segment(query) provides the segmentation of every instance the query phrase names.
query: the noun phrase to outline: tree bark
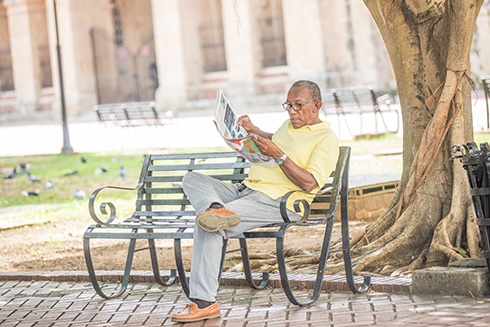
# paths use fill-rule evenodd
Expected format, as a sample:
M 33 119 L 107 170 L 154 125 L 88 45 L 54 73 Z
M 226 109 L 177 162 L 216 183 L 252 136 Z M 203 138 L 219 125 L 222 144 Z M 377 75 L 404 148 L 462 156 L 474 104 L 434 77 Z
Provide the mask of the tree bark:
M 378 26 L 387 48 L 397 84 L 403 120 L 403 169 L 400 184 L 390 205 L 380 218 L 351 240 L 355 272 L 369 271 L 387 274 L 397 274 L 406 273 L 425 266 L 444 265 L 451 261 L 461 259 L 466 251 L 472 258 L 481 256 L 478 245 L 479 239 L 465 171 L 459 164 L 450 165 L 451 146 L 460 143 L 467 143 L 473 140 L 471 105 L 471 87 L 469 55 L 474 25 L 483 0 L 364 0 Z

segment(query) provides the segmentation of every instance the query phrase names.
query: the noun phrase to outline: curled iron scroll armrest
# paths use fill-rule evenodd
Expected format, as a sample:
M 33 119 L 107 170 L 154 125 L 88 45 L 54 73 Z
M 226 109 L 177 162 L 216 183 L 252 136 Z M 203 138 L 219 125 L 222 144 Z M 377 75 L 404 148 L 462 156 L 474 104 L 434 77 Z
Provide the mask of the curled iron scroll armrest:
M 310 215 L 311 210 L 310 205 L 306 200 L 302 199 L 300 200 L 296 200 L 293 205 L 295 212 L 297 213 L 301 212 L 301 205 L 303 206 L 304 210 L 303 214 L 298 222 L 303 222 L 307 221 Z M 288 198 L 294 193 L 300 191 L 291 191 L 282 196 L 280 202 L 280 212 L 283 219 L 286 224 L 291 222 L 288 215 L 288 211 L 286 206 Z M 333 190 L 333 187 L 329 185 L 326 185 L 315 194 L 317 195 L 326 193 Z
M 139 185 L 133 188 L 113 186 L 105 186 L 97 189 L 91 194 L 88 205 L 89 207 L 89 211 L 90 215 L 94 221 L 98 224 L 109 224 L 115 219 L 116 215 L 116 209 L 115 205 L 111 202 L 105 201 L 100 203 L 99 209 L 101 214 L 106 216 L 105 220 L 98 216 L 96 212 L 95 206 L 95 202 L 100 192 L 104 190 L 111 189 L 116 190 L 133 191 L 137 190 L 139 194 L 144 189 Z M 109 208 L 109 210 L 106 209 Z
M 296 200 L 293 205 L 294 209 L 296 213 L 300 213 L 301 211 L 301 205 L 303 206 L 304 210 L 303 214 L 300 219 L 299 221 L 304 221 L 308 219 L 310 212 L 310 205 L 307 200 L 301 199 L 300 200 Z M 283 219 L 285 223 L 290 223 L 291 221 L 288 215 L 288 211 L 286 206 L 288 198 L 294 193 L 298 191 L 290 191 L 283 196 L 281 197 L 280 204 L 280 211 L 282 218 Z

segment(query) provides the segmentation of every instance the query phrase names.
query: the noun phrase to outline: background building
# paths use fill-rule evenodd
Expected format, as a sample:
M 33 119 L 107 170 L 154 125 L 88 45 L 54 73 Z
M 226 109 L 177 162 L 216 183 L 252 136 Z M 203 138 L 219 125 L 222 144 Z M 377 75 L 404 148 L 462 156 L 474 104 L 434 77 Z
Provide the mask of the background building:
M 155 100 L 159 109 L 179 111 L 212 107 L 217 89 L 222 87 L 235 104 L 258 106 L 276 104 L 282 100 L 291 83 L 298 79 L 310 79 L 316 81 L 324 88 L 360 85 L 372 85 L 376 90 L 396 92 L 396 85 L 383 41 L 367 9 L 361 0 L 117 0 L 0 0 L 0 122 L 39 119 L 57 119 L 60 114 L 60 81 L 58 73 L 57 43 L 61 50 L 66 107 L 70 117 L 79 116 L 96 118 L 91 110 L 95 104 Z M 490 3 L 486 0 L 477 22 L 472 53 L 472 76 L 478 85 L 478 76 L 490 73 L 489 11 Z M 55 22 L 54 7 L 56 3 L 57 18 Z

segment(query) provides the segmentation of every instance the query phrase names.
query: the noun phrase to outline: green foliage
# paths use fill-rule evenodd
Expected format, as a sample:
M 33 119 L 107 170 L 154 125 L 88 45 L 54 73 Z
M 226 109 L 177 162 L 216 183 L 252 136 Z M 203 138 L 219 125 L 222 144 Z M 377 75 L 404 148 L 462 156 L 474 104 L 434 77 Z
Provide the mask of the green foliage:
M 476 132 L 474 135 L 474 141 L 479 147 L 481 143 L 489 143 L 490 145 L 490 133 L 486 132 Z

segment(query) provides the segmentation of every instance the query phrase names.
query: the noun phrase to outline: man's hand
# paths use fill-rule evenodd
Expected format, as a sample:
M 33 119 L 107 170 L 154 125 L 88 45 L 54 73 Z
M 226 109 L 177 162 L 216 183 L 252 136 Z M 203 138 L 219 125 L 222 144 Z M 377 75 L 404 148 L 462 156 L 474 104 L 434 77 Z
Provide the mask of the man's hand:
M 259 136 L 260 135 L 253 134 L 254 140 L 254 142 L 257 146 L 262 154 L 273 157 L 275 160 L 283 155 L 283 151 L 274 143 L 270 140 L 270 139 Z
M 260 136 L 264 138 L 271 139 L 273 134 L 272 133 L 268 133 L 261 130 L 253 124 L 248 115 L 244 115 L 238 118 L 237 124 L 243 127 L 248 133 L 253 134 Z
M 254 130 L 258 129 L 257 128 L 251 121 L 247 114 L 242 116 L 238 118 L 237 124 L 241 126 L 249 133 L 250 133 L 254 134 Z

